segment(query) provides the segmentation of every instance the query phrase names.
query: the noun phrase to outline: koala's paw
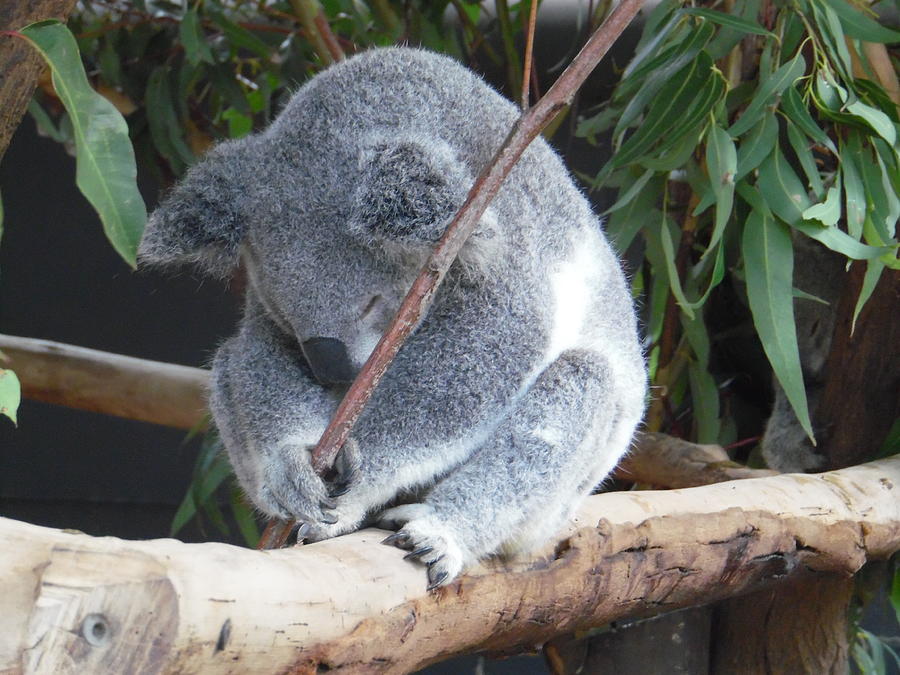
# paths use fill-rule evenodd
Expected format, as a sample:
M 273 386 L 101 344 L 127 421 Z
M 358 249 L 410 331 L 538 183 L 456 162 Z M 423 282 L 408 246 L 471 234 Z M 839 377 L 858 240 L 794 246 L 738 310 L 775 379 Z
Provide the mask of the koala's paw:
M 391 529 L 402 524 L 401 529 L 384 539 L 382 543 L 389 544 L 408 551 L 406 559 L 416 559 L 427 567 L 428 591 L 451 583 L 462 572 L 467 559 L 456 536 L 450 529 L 434 516 L 431 508 L 423 504 L 409 504 L 386 510 L 379 519 L 379 526 Z
M 334 467 L 323 479 L 312 470 L 311 455 L 314 446 L 294 443 L 288 439 L 279 446 L 273 459 L 264 466 L 264 479 L 257 501 L 265 512 L 285 520 L 295 519 L 298 523 L 297 538 L 315 541 L 339 535 L 355 527 L 361 518 L 356 515 L 357 510 L 344 502 L 350 501 L 346 496 L 352 489 L 358 478 L 358 447 L 354 441 L 348 441 L 337 456 Z

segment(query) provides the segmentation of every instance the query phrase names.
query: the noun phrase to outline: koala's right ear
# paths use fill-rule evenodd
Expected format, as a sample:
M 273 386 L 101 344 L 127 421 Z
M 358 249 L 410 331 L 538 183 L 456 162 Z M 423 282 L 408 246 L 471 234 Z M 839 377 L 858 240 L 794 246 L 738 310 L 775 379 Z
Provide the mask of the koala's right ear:
M 243 171 L 246 154 L 239 141 L 221 144 L 209 152 L 199 163 L 192 167 L 165 197 L 149 218 L 138 251 L 138 263 L 145 266 L 191 263 L 199 265 L 204 271 L 217 276 L 227 276 L 236 264 L 240 245 L 244 237 L 245 225 L 242 204 L 246 188 Z

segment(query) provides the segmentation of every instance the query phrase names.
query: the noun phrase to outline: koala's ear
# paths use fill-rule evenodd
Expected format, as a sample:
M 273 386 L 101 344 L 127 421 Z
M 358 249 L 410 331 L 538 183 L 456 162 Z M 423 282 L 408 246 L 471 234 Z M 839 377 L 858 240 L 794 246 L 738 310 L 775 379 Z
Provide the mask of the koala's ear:
M 243 150 L 234 141 L 215 147 L 180 180 L 163 200 L 148 220 L 138 252 L 139 266 L 195 263 L 207 272 L 219 276 L 226 276 L 236 265 L 240 244 L 244 237 L 245 227 L 242 204 L 247 172 L 242 170 L 247 160 L 236 151 Z
M 360 177 L 352 199 L 350 227 L 354 234 L 366 240 L 405 245 L 415 248 L 434 244 L 440 237 L 455 212 L 465 199 L 473 178 L 446 143 L 429 137 L 414 135 L 399 135 L 394 137 L 374 139 L 363 152 L 360 158 Z

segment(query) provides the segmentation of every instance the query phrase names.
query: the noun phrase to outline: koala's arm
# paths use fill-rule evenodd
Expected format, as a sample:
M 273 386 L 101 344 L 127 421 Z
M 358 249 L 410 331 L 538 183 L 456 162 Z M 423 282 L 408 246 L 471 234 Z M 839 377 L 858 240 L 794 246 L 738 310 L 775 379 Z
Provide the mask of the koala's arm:
M 269 318 L 254 299 L 251 291 L 239 332 L 220 347 L 213 361 L 210 404 L 221 436 L 234 469 L 245 491 L 256 506 L 267 515 L 286 519 L 295 518 L 309 522 L 329 520 L 321 505 L 329 499 L 329 486 L 313 472 L 310 462 L 310 450 L 320 438 L 337 404 L 332 395 L 316 383 L 299 349 Z

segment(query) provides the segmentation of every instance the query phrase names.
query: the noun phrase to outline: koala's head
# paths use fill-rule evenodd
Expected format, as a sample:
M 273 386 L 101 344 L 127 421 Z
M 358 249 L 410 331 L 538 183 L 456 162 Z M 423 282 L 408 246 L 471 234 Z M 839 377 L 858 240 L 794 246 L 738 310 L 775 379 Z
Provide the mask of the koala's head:
M 426 258 L 467 194 L 472 178 L 447 144 L 420 134 L 370 133 L 319 148 L 315 157 L 304 158 L 286 153 L 284 141 L 272 130 L 263 134 L 218 145 L 177 184 L 149 219 L 139 251 L 140 264 L 194 263 L 209 273 L 226 278 L 242 259 L 251 289 L 271 319 L 299 342 L 320 379 L 337 382 L 350 380 L 379 340 Z M 466 246 L 462 266 L 471 272 L 482 268 L 498 239 L 493 218 L 489 213 L 471 243 Z

